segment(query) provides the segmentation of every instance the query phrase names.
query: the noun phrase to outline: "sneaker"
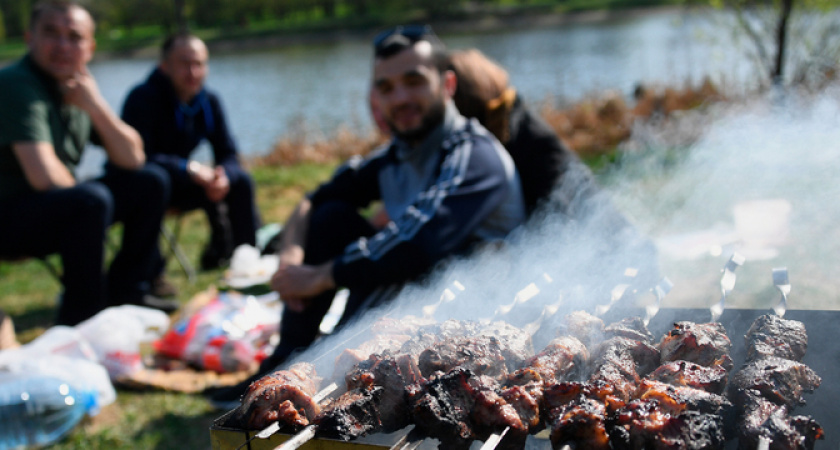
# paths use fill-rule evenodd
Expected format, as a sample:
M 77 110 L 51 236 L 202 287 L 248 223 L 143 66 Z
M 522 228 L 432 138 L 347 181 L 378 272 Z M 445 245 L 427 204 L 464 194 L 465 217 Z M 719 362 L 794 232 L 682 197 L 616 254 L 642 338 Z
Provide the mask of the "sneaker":
M 176 297 L 178 292 L 177 287 L 168 280 L 166 278 L 164 274 L 161 274 L 151 282 L 151 295 L 162 298 L 171 298 Z

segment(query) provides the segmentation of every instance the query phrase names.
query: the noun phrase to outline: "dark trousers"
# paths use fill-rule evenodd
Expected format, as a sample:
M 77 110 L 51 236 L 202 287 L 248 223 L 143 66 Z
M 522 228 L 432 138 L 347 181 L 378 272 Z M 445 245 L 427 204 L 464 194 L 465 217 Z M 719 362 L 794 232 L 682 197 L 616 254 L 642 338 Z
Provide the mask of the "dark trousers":
M 124 170 L 109 165 L 103 177 L 97 180 L 81 183 L 71 188 L 26 194 L 12 199 L 0 200 L 0 210 L 4 219 L 0 221 L 0 255 L 11 257 L 42 257 L 56 252 L 61 256 L 63 270 L 62 279 L 63 293 L 56 320 L 57 324 L 74 325 L 92 316 L 109 305 L 138 301 L 148 291 L 159 254 L 158 247 L 158 234 L 166 203 L 167 177 L 158 167 L 149 165 L 137 171 Z M 114 258 L 106 279 L 103 275 L 104 248 L 107 229 L 113 222 L 122 222 L 124 228 L 121 246 Z
M 211 202 L 207 197 L 204 189 L 182 174 L 173 173 L 169 172 L 171 188 L 169 206 L 182 211 L 189 211 L 200 208 L 205 211 L 211 231 L 210 246 L 224 257 L 229 257 L 235 247 L 244 244 L 254 246 L 256 242 L 256 232 L 260 222 L 255 202 L 255 190 L 253 181 L 248 173 L 240 169 L 236 174 L 227 174 L 231 180 L 230 190 L 223 202 Z
M 347 246 L 359 238 L 373 236 L 377 231 L 357 211 L 355 207 L 342 202 L 330 202 L 318 206 L 311 213 L 305 248 L 305 264 L 312 265 L 322 264 L 340 255 Z M 305 349 L 318 337 L 320 323 L 331 305 L 337 291 L 331 290 L 314 297 L 307 309 L 300 313 L 284 308 L 280 328 L 280 341 L 272 356 L 265 360 L 261 365 L 260 372 L 267 372 L 283 362 L 294 352 Z M 337 327 L 341 327 L 360 313 L 363 305 L 373 292 L 370 291 L 351 290 L 345 309 Z

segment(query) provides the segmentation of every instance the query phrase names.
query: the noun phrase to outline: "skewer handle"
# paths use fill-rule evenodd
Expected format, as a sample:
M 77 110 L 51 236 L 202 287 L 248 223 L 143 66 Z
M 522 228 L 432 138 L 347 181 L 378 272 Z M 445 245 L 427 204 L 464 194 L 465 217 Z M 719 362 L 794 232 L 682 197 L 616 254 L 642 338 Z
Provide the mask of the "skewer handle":
M 770 445 L 772 442 L 770 439 L 764 436 L 760 436 L 759 439 L 758 443 L 757 450 L 769 450 Z
M 295 450 L 297 449 L 310 440 L 314 438 L 317 431 L 317 425 L 309 425 L 302 430 L 297 434 L 280 445 L 274 448 L 274 450 Z
M 480 449 L 481 450 L 494 450 L 498 445 L 502 439 L 509 430 L 509 427 L 505 427 L 505 428 L 502 432 L 498 434 L 494 433 L 489 436 Z

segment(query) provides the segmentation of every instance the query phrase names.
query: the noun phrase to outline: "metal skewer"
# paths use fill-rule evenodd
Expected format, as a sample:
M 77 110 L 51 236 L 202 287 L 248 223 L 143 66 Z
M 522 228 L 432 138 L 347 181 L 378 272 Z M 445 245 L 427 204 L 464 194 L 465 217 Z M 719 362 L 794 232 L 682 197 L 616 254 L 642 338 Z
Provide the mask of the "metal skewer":
M 417 448 L 423 441 L 424 437 L 419 434 L 416 429 L 412 429 L 410 432 L 400 438 L 395 444 L 391 446 L 389 450 L 413 450 Z
M 496 448 L 510 428 L 509 426 L 504 428 L 502 432 L 498 434 L 495 433 L 491 434 L 481 447 L 480 450 L 493 450 Z
M 532 336 L 539 330 L 542 324 L 545 319 L 554 315 L 559 309 L 562 304 L 564 299 L 561 297 L 556 303 L 545 306 L 542 311 L 539 317 L 534 321 L 523 326 L 522 329 L 527 333 Z
M 465 291 L 467 289 L 458 281 L 456 280 L 451 283 L 454 290 L 449 288 L 445 288 L 438 301 L 433 304 L 425 306 L 422 309 L 424 317 L 431 317 L 441 304 L 450 302 L 456 298 L 458 293 Z
M 717 322 L 725 309 L 726 296 L 734 287 L 736 279 L 735 270 L 745 263 L 745 258 L 741 255 L 734 252 L 722 270 L 722 277 L 720 282 L 721 296 L 720 300 L 715 304 L 710 307 L 711 317 L 711 322 Z
M 663 277 L 657 285 L 652 288 L 651 290 L 655 297 L 654 302 L 645 306 L 645 310 L 646 314 L 644 320 L 644 325 L 648 326 L 650 321 L 659 311 L 661 304 L 663 298 L 670 292 L 673 287 L 673 283 L 666 277 Z
M 604 305 L 597 305 L 595 308 L 595 315 L 600 317 L 607 313 L 611 308 L 623 298 L 627 292 L 627 289 L 631 287 L 631 283 L 622 283 L 615 286 L 611 291 L 610 300 L 608 304 Z M 630 282 L 634 279 L 638 273 L 638 269 L 630 267 L 624 270 L 624 275 Z
M 760 436 L 758 442 L 757 450 L 769 450 L 770 445 L 772 442 L 772 440 L 764 436 Z
M 791 288 L 789 281 L 787 267 L 777 268 L 772 269 L 772 276 L 774 285 L 781 293 L 781 298 L 778 304 L 773 309 L 774 311 L 779 317 L 783 317 L 787 309 L 788 304 L 787 297 L 790 292 Z

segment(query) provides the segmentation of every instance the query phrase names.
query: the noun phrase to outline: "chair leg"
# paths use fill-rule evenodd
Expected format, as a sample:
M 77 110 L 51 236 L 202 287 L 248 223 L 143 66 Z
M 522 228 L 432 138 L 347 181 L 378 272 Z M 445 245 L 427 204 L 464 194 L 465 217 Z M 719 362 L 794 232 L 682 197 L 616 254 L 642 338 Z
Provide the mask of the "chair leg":
M 178 239 L 180 235 L 182 218 L 178 216 L 174 227 L 174 231 L 170 231 L 164 224 L 161 227 L 161 233 L 167 243 L 172 254 L 174 254 L 186 276 L 190 284 L 194 284 L 196 280 L 196 271 L 186 256 L 178 242 Z M 164 257 L 165 262 L 167 258 Z

